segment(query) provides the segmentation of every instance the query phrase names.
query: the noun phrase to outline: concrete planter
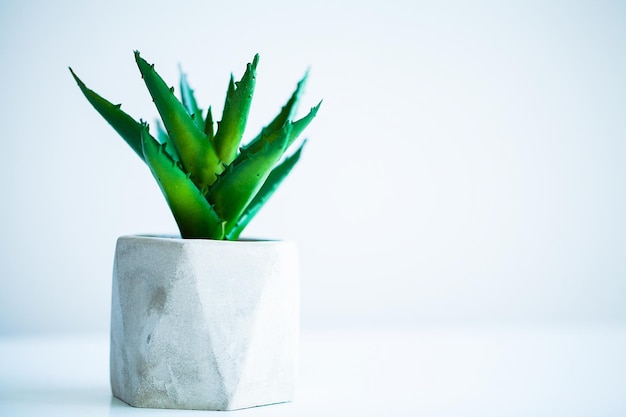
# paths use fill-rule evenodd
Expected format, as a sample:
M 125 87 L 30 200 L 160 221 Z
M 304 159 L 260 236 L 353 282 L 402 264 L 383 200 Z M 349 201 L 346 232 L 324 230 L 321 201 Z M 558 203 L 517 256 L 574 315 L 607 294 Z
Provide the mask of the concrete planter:
M 293 243 L 277 241 L 239 241 L 235 242 L 136 236 L 124 236 L 117 241 L 113 277 L 111 332 L 111 383 L 113 395 L 134 407 L 218 410 L 230 410 L 293 400 L 296 371 L 299 313 L 299 284 L 296 247 Z

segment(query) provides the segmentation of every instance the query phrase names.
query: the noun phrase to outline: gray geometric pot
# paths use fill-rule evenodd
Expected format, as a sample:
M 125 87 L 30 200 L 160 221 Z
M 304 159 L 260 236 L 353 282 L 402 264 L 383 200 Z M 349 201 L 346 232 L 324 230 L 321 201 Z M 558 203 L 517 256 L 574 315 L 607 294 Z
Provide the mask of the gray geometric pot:
M 230 410 L 289 401 L 293 399 L 297 366 L 299 318 L 299 285 L 297 251 L 293 243 L 282 241 L 222 241 L 140 236 L 123 236 L 117 240 L 113 276 L 110 366 L 112 391 L 114 396 L 135 407 L 217 410 Z

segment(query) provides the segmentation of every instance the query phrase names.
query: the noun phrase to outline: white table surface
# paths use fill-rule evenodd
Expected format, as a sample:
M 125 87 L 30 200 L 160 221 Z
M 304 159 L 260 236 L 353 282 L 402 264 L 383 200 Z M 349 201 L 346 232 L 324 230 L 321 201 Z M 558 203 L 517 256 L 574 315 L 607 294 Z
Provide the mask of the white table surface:
M 0 337 L 0 417 L 35 416 L 184 416 L 209 415 L 264 416 L 534 416 L 626 416 L 626 325 L 498 327 L 426 327 L 409 330 L 358 330 L 304 331 L 302 335 L 300 375 L 296 402 L 230 412 L 135 409 L 111 397 L 108 382 L 108 338 L 107 334 L 63 336 Z

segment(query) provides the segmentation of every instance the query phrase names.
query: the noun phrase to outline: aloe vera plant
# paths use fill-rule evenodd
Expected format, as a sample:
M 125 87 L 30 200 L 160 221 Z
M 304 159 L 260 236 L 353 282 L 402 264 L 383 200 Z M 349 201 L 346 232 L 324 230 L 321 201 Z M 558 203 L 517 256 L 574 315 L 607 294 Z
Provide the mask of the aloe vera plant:
M 184 73 L 180 77 L 180 99 L 175 96 L 174 88 L 170 88 L 150 64 L 135 50 L 135 59 L 142 77 L 160 116 L 162 124 L 158 122 L 156 139 L 150 132 L 148 124 L 142 120 L 137 121 L 121 109 L 121 105 L 111 103 L 87 87 L 70 67 L 70 71 L 82 92 L 91 104 L 149 167 L 167 201 L 183 238 L 195 238 L 235 240 L 269 198 L 298 161 L 305 141 L 292 154 L 285 154 L 316 115 L 321 102 L 312 108 L 306 116 L 294 121 L 295 112 L 307 75 L 298 83 L 294 92 L 275 118 L 255 137 L 246 144 L 242 142 L 256 81 L 256 71 L 259 59 L 258 53 L 247 67 L 240 81 L 235 82 L 231 73 L 221 120 L 216 129 L 210 106 L 204 116 Z

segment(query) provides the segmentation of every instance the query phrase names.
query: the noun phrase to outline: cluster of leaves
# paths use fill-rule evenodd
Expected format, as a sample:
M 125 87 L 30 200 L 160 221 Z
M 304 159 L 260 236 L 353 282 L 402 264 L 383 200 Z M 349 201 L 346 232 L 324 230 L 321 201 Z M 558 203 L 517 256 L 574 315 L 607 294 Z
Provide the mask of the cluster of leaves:
M 298 120 L 292 120 L 307 76 L 298 83 L 296 89 L 276 117 L 255 137 L 243 146 L 242 139 L 245 130 L 256 81 L 256 70 L 259 58 L 258 53 L 247 67 L 240 81 L 236 82 L 231 74 L 221 119 L 216 128 L 210 106 L 204 116 L 183 73 L 180 78 L 180 99 L 174 95 L 174 89 L 169 87 L 153 67 L 135 51 L 135 59 L 142 77 L 161 118 L 156 138 L 150 134 L 148 123 L 134 119 L 122 110 L 120 105 L 111 103 L 87 87 L 70 68 L 72 74 L 82 92 L 91 104 L 149 167 L 164 195 L 176 221 L 183 238 L 195 238 L 236 240 L 249 222 L 274 192 L 299 159 L 305 141 L 290 155 L 285 154 L 315 116 L 321 103 L 311 109 L 307 115 Z

